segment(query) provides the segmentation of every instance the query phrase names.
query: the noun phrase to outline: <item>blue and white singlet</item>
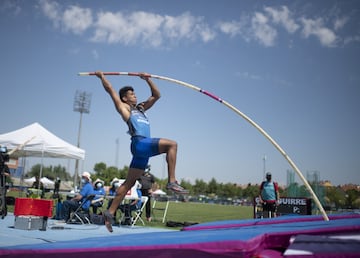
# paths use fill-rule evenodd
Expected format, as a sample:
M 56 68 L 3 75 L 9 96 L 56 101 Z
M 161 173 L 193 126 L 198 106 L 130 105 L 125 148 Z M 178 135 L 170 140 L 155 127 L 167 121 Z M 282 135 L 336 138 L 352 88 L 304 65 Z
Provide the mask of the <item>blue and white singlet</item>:
M 136 108 L 132 107 L 131 108 L 131 112 L 129 120 L 127 122 L 129 130 L 128 133 L 132 136 L 137 136 L 150 137 L 150 124 L 148 119 L 145 113 Z

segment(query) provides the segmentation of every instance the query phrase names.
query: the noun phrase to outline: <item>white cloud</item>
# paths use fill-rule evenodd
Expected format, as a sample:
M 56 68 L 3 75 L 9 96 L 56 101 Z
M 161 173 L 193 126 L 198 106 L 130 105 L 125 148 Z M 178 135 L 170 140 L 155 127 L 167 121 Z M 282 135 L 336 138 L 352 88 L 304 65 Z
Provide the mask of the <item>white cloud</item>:
M 181 15 L 176 17 L 170 16 L 165 16 L 164 24 L 163 26 L 165 35 L 170 38 L 179 38 L 177 37 L 183 38 L 183 37 L 187 38 L 191 38 L 194 36 L 193 32 L 194 26 L 196 23 L 196 18 L 192 16 L 187 13 L 185 13 Z
M 251 28 L 250 19 L 246 14 L 241 15 L 241 16 L 239 21 L 234 20 L 230 22 L 218 22 L 216 26 L 219 30 L 225 34 L 230 35 L 230 37 L 232 37 L 241 36 L 244 41 L 249 42 L 254 38 L 253 33 Z
M 242 78 L 254 80 L 262 80 L 262 77 L 260 75 L 252 74 L 246 71 L 244 72 L 237 72 L 236 75 Z
M 345 45 L 348 44 L 356 42 L 360 42 L 360 36 L 358 35 L 354 35 L 356 36 L 351 36 L 347 37 L 344 39 L 344 43 Z
M 334 19 L 331 25 L 335 26 L 333 31 L 329 26 L 326 26 L 324 20 L 320 18 L 316 19 L 309 19 L 302 17 L 297 18 L 288 8 L 287 6 L 275 7 L 264 7 L 264 12 L 259 11 L 254 13 L 249 17 L 245 15 L 242 16 L 239 21 L 234 20 L 230 22 L 219 22 L 217 26 L 221 32 L 230 36 L 231 37 L 241 36 L 247 42 L 254 40 L 267 47 L 275 46 L 278 35 L 278 30 L 279 26 L 284 27 L 289 34 L 294 34 L 299 30 L 305 39 L 306 39 L 312 36 L 316 37 L 324 47 L 336 47 L 340 40 L 335 31 L 339 30 L 344 27 L 349 20 L 347 17 Z M 346 37 L 346 43 L 356 41 L 357 37 Z M 289 47 L 291 47 L 293 41 L 289 40 L 290 43 Z
M 270 15 L 272 19 L 275 24 L 279 24 L 285 27 L 286 30 L 290 33 L 294 33 L 299 27 L 291 16 L 293 16 L 292 15 L 289 10 L 286 6 L 282 6 L 282 7 L 278 9 L 270 7 L 266 7 L 264 8 L 266 12 Z
M 296 32 L 300 26 L 298 25 L 292 17 L 292 14 L 286 6 L 279 7 L 281 8 L 264 7 L 264 12 L 255 12 L 250 18 L 245 15 L 243 15 L 239 21 L 224 22 L 220 22 L 218 25 L 220 31 L 233 37 L 240 35 L 244 40 L 248 42 L 254 39 L 266 46 L 270 47 L 275 45 L 275 41 L 278 35 L 277 30 L 275 26 L 280 25 L 284 27 L 288 33 L 292 33 Z
M 99 13 L 97 19 L 95 26 L 95 32 L 92 40 L 98 42 L 117 43 L 121 43 L 126 45 L 135 44 L 140 41 L 153 46 L 159 46 L 162 42 L 161 36 L 159 32 L 159 28 L 164 19 L 161 16 L 143 12 L 134 12 L 127 16 L 120 12 L 116 13 L 106 12 L 104 13 Z
M 232 36 L 230 37 L 240 36 L 247 42 L 254 40 L 267 47 L 274 46 L 277 35 L 276 29 L 271 25 L 271 21 L 269 17 L 265 14 L 260 12 L 256 12 L 250 17 L 243 15 L 239 21 L 223 22 L 219 22 L 217 25 L 218 29 L 225 34 Z
M 61 27 L 65 31 L 69 31 L 75 34 L 80 34 L 90 27 L 92 24 L 92 14 L 90 9 L 78 7 L 79 6 L 71 6 L 64 11 L 63 11 L 61 7 L 57 2 L 53 1 L 43 0 L 39 0 L 40 8 L 46 17 L 47 17 L 52 21 L 55 28 Z
M 342 18 L 337 18 L 334 22 L 334 28 L 336 31 L 343 28 L 348 21 L 349 19 L 348 17 L 344 17 Z
M 315 20 L 302 17 L 301 19 L 300 19 L 303 24 L 303 28 L 302 33 L 305 38 L 307 38 L 313 35 L 313 36 L 317 37 L 322 45 L 328 47 L 332 47 L 336 46 L 337 38 L 336 34 L 331 30 L 323 25 L 323 20 L 319 18 Z
M 76 6 L 70 6 L 70 8 L 66 10 L 65 11 L 63 15 L 62 20 L 65 30 L 73 32 L 75 34 L 80 34 L 84 31 L 88 29 L 92 24 L 92 14 L 90 9 L 81 8 Z
M 46 17 L 52 21 L 55 28 L 60 28 L 65 31 L 69 31 L 75 34 L 80 34 L 91 27 L 95 28 L 91 40 L 95 42 L 103 42 L 115 44 L 118 43 L 126 45 L 134 45 L 140 42 L 145 45 L 153 47 L 157 47 L 161 46 L 166 42 L 170 42 L 175 43 L 182 40 L 200 40 L 203 42 L 208 42 L 212 40 L 216 37 L 215 31 L 208 25 L 204 22 L 202 17 L 196 17 L 187 12 L 177 16 L 161 15 L 149 12 L 139 11 L 130 13 L 114 12 L 99 12 L 94 20 L 90 9 L 84 8 L 77 6 L 69 6 L 63 12 L 59 3 L 55 1 L 39 0 L 40 7 Z
M 163 41 L 162 36 L 161 30 L 161 25 L 165 19 L 160 15 L 144 12 L 135 12 L 131 14 L 128 26 L 133 26 L 135 31 L 139 36 L 142 42 L 146 45 L 157 47 L 161 45 Z
M 206 22 L 204 17 L 194 16 L 188 11 L 177 16 L 163 15 L 145 11 L 125 12 L 112 12 L 112 11 L 93 13 L 90 9 L 72 5 L 65 7 L 61 6 L 59 1 L 38 0 L 41 9 L 45 16 L 53 22 L 54 27 L 69 32 L 79 35 L 89 29 L 92 35 L 90 39 L 95 42 L 102 42 L 112 44 L 134 45 L 139 44 L 150 47 L 166 47 L 186 41 L 200 41 L 205 43 L 215 40 L 218 31 L 233 38 L 240 37 L 247 42 L 256 41 L 267 47 L 275 46 L 279 33 L 278 29 L 282 27 L 286 29 L 283 33 L 294 34 L 299 31 L 305 40 L 314 35 L 319 41 L 324 47 L 336 47 L 341 39 L 335 34 L 349 22 L 349 17 L 336 18 L 326 24 L 324 19 L 320 18 L 314 19 L 302 17 L 296 17 L 287 6 L 274 7 L 268 6 L 257 12 L 242 14 L 239 20 L 225 21 L 220 21 L 212 27 Z M 343 43 L 357 42 L 359 37 L 352 35 L 344 36 Z
M 239 34 L 241 33 L 241 31 L 242 27 L 240 22 L 234 21 L 230 21 L 232 22 L 222 22 L 218 23 L 219 30 L 226 34 L 228 34 L 232 37 L 234 37 Z
M 204 42 L 207 42 L 215 38 L 215 33 L 206 24 L 202 22 L 202 18 L 192 16 L 188 13 L 181 14 L 180 16 L 163 16 L 146 12 L 134 12 L 129 14 L 125 14 L 121 12 L 115 13 L 108 12 L 98 14 L 98 19 L 95 25 L 96 28 L 94 36 L 91 40 L 112 43 L 122 43 L 127 45 L 134 44 L 140 41 L 145 44 L 155 47 L 161 46 L 166 41 L 170 40 L 174 42 L 184 39 L 195 40 L 199 38 Z
M 254 16 L 252 17 L 251 26 L 253 30 L 254 36 L 260 43 L 268 47 L 272 46 L 275 44 L 275 40 L 277 36 L 277 32 L 274 28 L 269 25 L 269 19 L 263 14 L 259 12 L 256 12 Z
M 211 41 L 211 40 L 215 39 L 216 35 L 216 34 L 210 27 L 206 26 L 198 26 L 197 29 L 199 29 L 199 33 L 202 40 L 202 41 L 207 42 Z
M 203 17 L 196 17 L 192 16 L 189 12 L 187 12 L 175 17 L 171 16 L 165 16 L 165 20 L 163 25 L 165 36 L 173 39 L 182 38 L 187 38 L 193 40 L 199 38 L 204 42 L 212 41 L 215 37 L 215 33 L 207 24 L 203 22 Z
M 22 9 L 20 5 L 16 1 L 8 0 L 4 1 L 4 0 L 1 3 L 0 7 L 0 11 L 4 11 L 8 13 L 13 13 L 16 17 L 22 10 Z
M 60 8 L 59 4 L 56 2 L 45 0 L 39 0 L 39 4 L 41 9 L 46 17 L 50 19 L 53 23 L 55 27 L 58 27 L 61 19 Z

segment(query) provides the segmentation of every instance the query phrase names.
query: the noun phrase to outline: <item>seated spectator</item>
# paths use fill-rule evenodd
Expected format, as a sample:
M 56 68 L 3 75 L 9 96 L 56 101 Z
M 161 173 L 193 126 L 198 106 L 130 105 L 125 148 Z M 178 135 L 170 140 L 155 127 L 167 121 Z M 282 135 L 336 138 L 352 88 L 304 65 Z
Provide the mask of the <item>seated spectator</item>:
M 82 173 L 81 184 L 81 189 L 79 193 L 76 196 L 69 200 L 64 201 L 62 207 L 63 205 L 63 219 L 66 223 L 69 220 L 71 212 L 76 210 L 82 203 L 83 205 L 83 210 L 88 210 L 90 206 L 90 200 L 86 201 L 87 202 L 83 204 L 84 200 L 85 201 L 88 196 L 94 194 L 94 190 L 92 185 L 91 182 L 91 176 L 89 172 L 84 172 Z
M 116 195 L 116 191 L 121 184 L 120 185 L 120 181 L 119 179 L 115 177 L 110 183 L 111 188 L 109 190 L 109 196 L 112 197 L 114 197 Z M 108 204 L 107 208 L 108 210 L 111 205 L 113 199 L 111 198 L 110 197 Z
M 92 200 L 91 205 L 92 209 L 94 214 L 97 214 L 97 210 L 98 208 L 103 206 L 103 202 L 105 195 L 104 181 L 97 179 L 94 183 L 94 194 L 96 195 L 94 199 Z

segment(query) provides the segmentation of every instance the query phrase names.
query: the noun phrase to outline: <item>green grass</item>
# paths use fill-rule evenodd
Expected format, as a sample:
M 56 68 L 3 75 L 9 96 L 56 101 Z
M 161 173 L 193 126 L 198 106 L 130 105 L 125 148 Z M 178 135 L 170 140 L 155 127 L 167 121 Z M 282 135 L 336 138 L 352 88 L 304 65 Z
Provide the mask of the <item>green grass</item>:
M 166 218 L 165 223 L 162 223 L 162 217 L 164 211 L 158 210 L 152 210 L 152 221 L 150 222 L 145 221 L 145 217 L 143 214 L 143 218 L 146 226 L 155 227 L 166 227 L 166 222 L 171 221 L 183 223 L 185 222 L 196 223 L 200 223 L 216 221 L 229 220 L 248 219 L 253 217 L 253 207 L 247 206 L 236 206 L 226 205 L 212 204 L 202 203 L 182 202 L 178 202 L 170 201 L 169 204 Z M 164 208 L 166 203 L 164 202 L 157 202 L 156 205 L 157 208 Z M 118 211 L 117 216 L 117 220 L 121 217 Z M 142 225 L 139 221 L 137 225 Z M 106 204 L 103 206 L 106 207 Z
M 214 204 L 199 203 L 181 202 L 170 202 L 167 216 L 167 220 L 183 222 L 185 221 L 190 222 L 196 222 L 200 223 L 214 221 L 224 220 L 243 219 L 252 217 L 252 207 L 247 207 L 226 205 Z
M 145 216 L 143 216 L 146 226 L 155 227 L 166 227 L 166 221 L 198 223 L 227 220 L 248 219 L 253 217 L 253 206 L 235 206 L 229 205 L 211 204 L 203 203 L 181 202 L 175 202 L 171 201 L 169 205 L 165 223 L 162 223 L 162 219 L 163 211 L 153 210 L 153 221 L 149 222 L 145 221 Z M 155 207 L 161 208 L 165 207 L 165 202 L 157 202 Z M 8 196 L 25 197 L 24 193 L 22 196 L 17 193 L 9 193 Z M 15 206 L 8 206 L 8 211 L 13 212 Z M 117 212 L 117 220 L 120 216 L 120 212 Z M 106 202 L 103 207 L 107 207 Z M 139 222 L 138 225 L 142 225 Z

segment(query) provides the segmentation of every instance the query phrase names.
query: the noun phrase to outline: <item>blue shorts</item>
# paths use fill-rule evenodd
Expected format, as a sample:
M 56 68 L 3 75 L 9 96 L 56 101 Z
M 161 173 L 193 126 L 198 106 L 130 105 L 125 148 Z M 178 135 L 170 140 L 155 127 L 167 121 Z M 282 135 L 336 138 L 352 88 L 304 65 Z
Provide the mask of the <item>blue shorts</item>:
M 131 152 L 133 156 L 132 160 L 130 164 L 130 168 L 135 168 L 144 170 L 148 164 L 149 158 L 153 156 L 159 155 L 159 138 L 149 138 L 137 136 L 135 136 L 131 138 Z

